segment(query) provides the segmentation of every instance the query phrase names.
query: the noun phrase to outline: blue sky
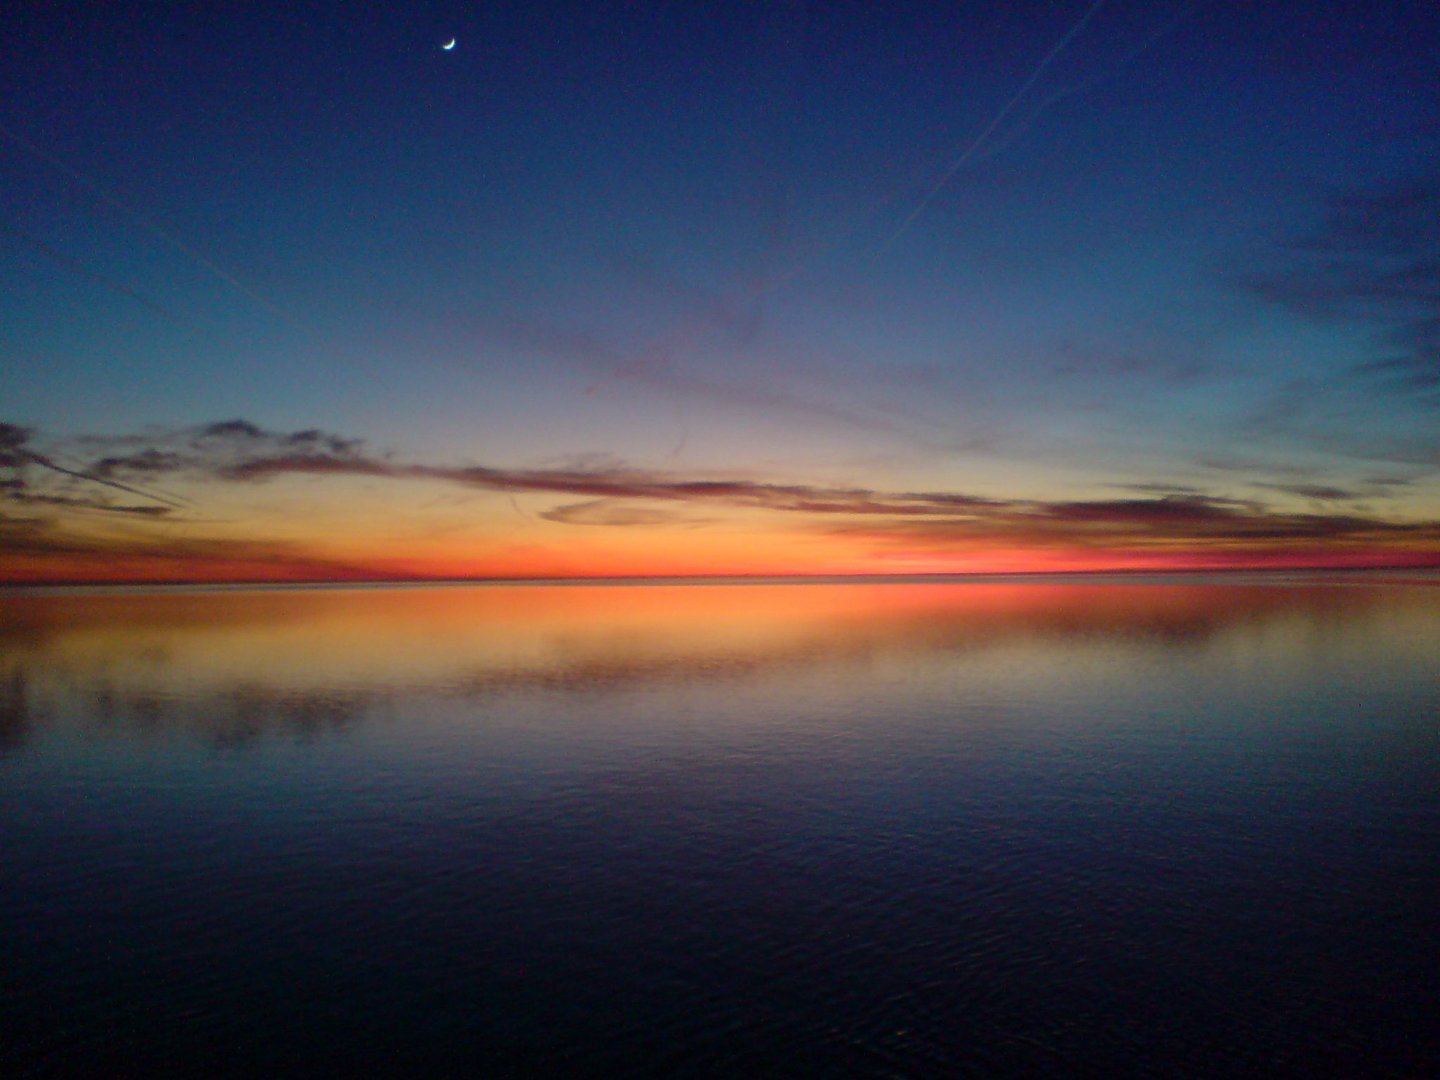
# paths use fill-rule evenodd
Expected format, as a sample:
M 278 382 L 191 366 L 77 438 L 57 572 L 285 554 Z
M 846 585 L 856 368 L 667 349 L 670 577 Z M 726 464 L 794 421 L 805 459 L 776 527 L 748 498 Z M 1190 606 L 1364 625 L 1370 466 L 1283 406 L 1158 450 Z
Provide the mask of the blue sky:
M 437 475 L 454 468 L 637 470 L 670 478 L 968 494 L 995 500 L 1207 499 L 1255 513 L 1423 526 L 1440 518 L 1440 332 L 1439 16 L 1425 3 L 1101 3 L 586 5 L 27 6 L 7 24 L 0 104 L 0 345 L 5 363 L 5 421 L 26 432 L 25 451 L 82 472 L 115 446 L 172 445 L 182 432 L 238 417 L 270 433 L 321 430 Z M 26 502 L 4 510 L 28 529 L 97 539 L 115 516 L 100 486 L 27 461 Z M 168 515 L 166 535 L 209 536 L 204 520 L 241 493 L 195 470 L 174 477 L 192 509 Z M 326 499 L 350 499 L 310 474 L 317 536 L 334 524 Z M 591 544 L 596 528 L 552 526 L 555 546 Z M 497 508 L 478 507 L 466 528 L 496 536 Z M 532 493 L 520 508 L 531 523 L 555 508 Z M 645 521 L 646 500 L 610 517 Z

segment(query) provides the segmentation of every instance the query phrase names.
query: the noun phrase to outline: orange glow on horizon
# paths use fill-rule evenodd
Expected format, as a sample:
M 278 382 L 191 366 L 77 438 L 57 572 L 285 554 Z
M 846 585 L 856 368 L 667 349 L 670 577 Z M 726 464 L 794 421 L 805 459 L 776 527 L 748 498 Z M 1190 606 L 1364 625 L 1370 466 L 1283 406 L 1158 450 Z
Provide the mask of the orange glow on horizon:
M 989 551 L 950 556 L 934 553 L 788 551 L 766 555 L 736 543 L 734 552 L 691 553 L 661 549 L 620 552 L 534 550 L 503 557 L 468 558 L 460 555 L 422 555 L 345 558 L 321 553 L 293 558 L 179 558 L 160 550 L 152 554 L 19 556 L 0 569 L 0 583 L 15 585 L 83 583 L 120 584 L 449 580 L 560 580 L 652 578 L 960 575 L 1311 569 L 1440 568 L 1440 552 L 1397 549 L 1327 550 L 1321 544 L 1306 550 L 1230 550 L 1104 551 L 1091 548 Z
M 212 483 L 180 492 L 205 508 L 206 517 L 121 518 L 61 510 L 49 518 L 16 523 L 0 566 L 0 582 L 12 584 L 295 582 L 927 575 L 1152 572 L 1293 568 L 1440 567 L 1440 533 L 1427 521 L 1306 512 L 1186 498 L 986 499 L 743 481 L 674 484 L 636 485 L 622 470 L 614 483 L 637 491 L 575 504 L 573 494 L 532 492 L 520 499 L 493 493 L 455 495 L 455 484 L 430 478 L 281 477 L 250 483 Z

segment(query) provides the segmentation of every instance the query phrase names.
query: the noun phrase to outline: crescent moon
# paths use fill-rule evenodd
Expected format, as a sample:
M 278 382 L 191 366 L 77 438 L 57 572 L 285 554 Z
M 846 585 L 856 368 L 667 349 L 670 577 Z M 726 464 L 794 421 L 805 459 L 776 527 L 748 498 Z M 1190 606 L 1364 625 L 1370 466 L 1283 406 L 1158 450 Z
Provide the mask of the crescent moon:
M 450 51 L 454 49 L 456 45 L 456 39 L 452 38 L 448 43 L 442 46 L 442 49 L 446 51 Z

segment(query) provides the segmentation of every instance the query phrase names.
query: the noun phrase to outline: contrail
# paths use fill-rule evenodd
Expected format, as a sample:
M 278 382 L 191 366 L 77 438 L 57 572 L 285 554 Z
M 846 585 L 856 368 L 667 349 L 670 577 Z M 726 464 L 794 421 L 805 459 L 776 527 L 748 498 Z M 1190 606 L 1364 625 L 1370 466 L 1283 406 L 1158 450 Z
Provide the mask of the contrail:
M 1049 67 L 1084 29 L 1106 0 L 1093 0 L 1090 6 L 1039 62 L 1019 89 L 906 217 L 883 246 L 889 246 L 909 227 L 950 179 L 981 149 Z M 690 351 L 699 331 L 725 319 L 735 305 L 722 301 L 677 327 L 659 341 L 651 343 L 639 357 L 611 369 L 587 391 L 592 395 L 607 379 L 628 377 L 655 378 L 653 365 L 645 362 L 660 346 L 670 353 Z M 775 268 L 740 291 L 747 301 L 777 291 L 805 272 L 818 256 L 838 245 L 842 237 L 855 231 L 858 225 L 853 219 L 858 215 L 843 217 L 837 235 L 828 240 L 807 245 L 810 250 L 800 252 L 785 268 Z M 1127 63 L 1165 36 L 1181 20 L 1177 19 L 1147 40 L 1121 63 Z M 1038 114 L 1064 96 L 1088 88 L 1089 82 L 1045 101 L 1025 122 L 1030 123 Z M 900 195 L 898 189 L 885 196 L 866 213 L 872 213 Z
M 139 497 L 149 499 L 182 510 L 189 503 L 184 500 L 152 493 L 125 484 L 59 465 L 43 455 L 22 449 L 15 452 L 34 463 L 65 475 L 110 487 Z
M 1090 7 L 1038 64 L 1016 93 L 939 179 L 894 232 L 887 243 L 892 244 L 926 208 L 936 195 L 973 156 L 1011 112 L 1048 67 L 1083 30 L 1106 0 L 1094 0 Z
M 250 300 L 290 325 L 305 329 L 296 319 L 223 268 L 130 206 L 94 179 L 62 160 L 24 136 L 0 123 L 0 134 L 89 190 L 107 204 L 147 231 L 156 236 Z
M 32 155 L 87 189 L 102 202 L 139 227 L 157 237 L 238 293 L 294 330 L 314 340 L 324 340 L 325 334 L 277 304 L 128 204 L 96 180 L 62 160 L 20 133 L 0 123 L 0 134 Z M 22 237 L 61 262 L 139 300 L 154 309 L 159 308 L 132 290 L 104 279 L 38 241 Z M 351 354 L 344 358 L 380 388 L 389 388 L 393 385 L 384 373 L 369 363 Z M 173 319 L 169 312 L 159 312 Z
M 175 314 L 138 291 L 95 270 L 78 260 L 29 235 L 8 222 L 0 220 L 0 228 L 48 259 L 65 268 L 78 276 L 133 299 L 153 313 L 180 326 L 188 327 L 189 324 Z
M 1179 10 L 1179 14 L 1153 32 L 1118 60 L 1109 71 L 1094 75 L 1074 85 L 1060 88 L 1031 109 L 1025 117 L 1012 127 L 1000 142 L 991 144 L 980 160 L 986 160 L 1002 152 L 1014 143 L 1048 109 L 1067 98 L 1084 93 L 1115 78 L 1121 68 L 1126 67 L 1172 33 L 1200 7 L 1198 0 Z

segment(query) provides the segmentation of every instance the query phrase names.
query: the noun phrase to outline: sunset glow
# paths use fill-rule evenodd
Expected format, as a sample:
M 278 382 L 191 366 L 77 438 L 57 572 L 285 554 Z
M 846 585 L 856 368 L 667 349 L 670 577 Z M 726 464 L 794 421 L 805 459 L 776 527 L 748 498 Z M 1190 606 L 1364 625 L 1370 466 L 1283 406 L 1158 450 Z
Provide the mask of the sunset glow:
M 1371 19 L 1361 7 L 1112 2 L 875 11 L 714 5 L 692 16 L 564 4 L 456 15 L 422 3 L 367 10 L 324 4 L 296 12 L 165 7 L 138 19 L 111 5 L 30 5 L 3 30 L 11 65 L 0 122 L 0 583 L 928 574 L 1440 565 L 1440 425 L 1436 21 L 1426 5 L 1403 5 Z

